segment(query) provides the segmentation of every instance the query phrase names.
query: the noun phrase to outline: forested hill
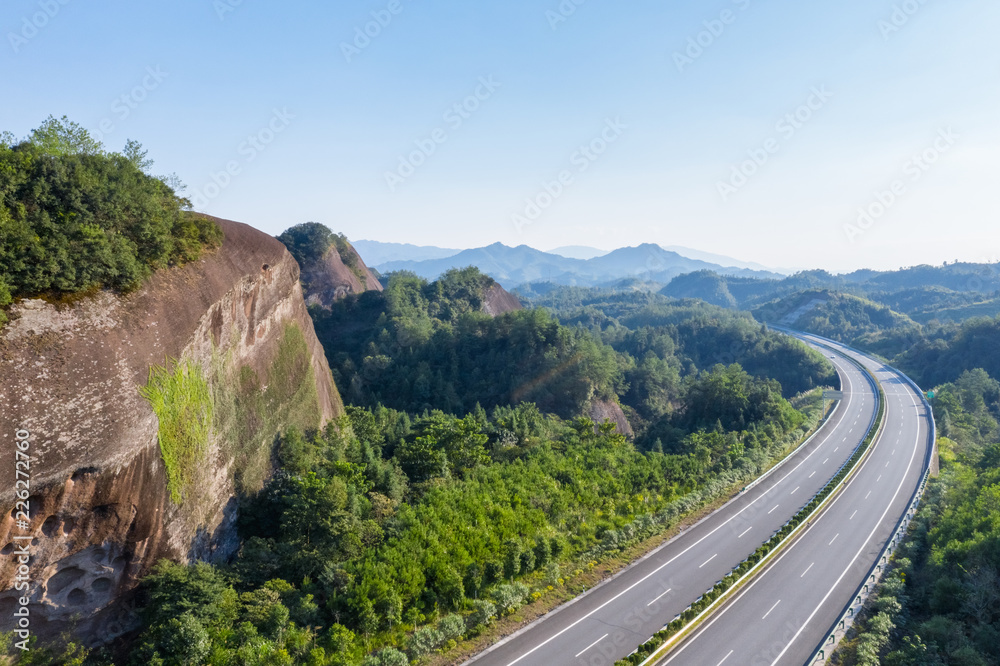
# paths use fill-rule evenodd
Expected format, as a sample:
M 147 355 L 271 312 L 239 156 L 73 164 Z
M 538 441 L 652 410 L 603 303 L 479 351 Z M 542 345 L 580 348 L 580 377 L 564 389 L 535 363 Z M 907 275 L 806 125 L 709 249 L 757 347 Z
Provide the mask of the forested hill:
M 343 234 L 336 234 L 323 224 L 308 221 L 288 229 L 277 237 L 287 248 L 299 264 L 301 269 L 300 279 L 308 305 L 328 308 L 336 301 L 348 294 L 356 294 L 371 290 L 380 291 L 384 288 L 377 277 L 368 267 L 355 249 Z
M 868 300 L 924 323 L 937 319 L 959 321 L 978 316 L 995 316 L 1000 314 L 1000 264 L 953 263 L 940 266 L 922 266 L 887 272 L 863 270 L 843 275 L 833 275 L 824 271 L 804 271 L 783 279 L 764 279 L 730 276 L 710 271 L 697 271 L 676 277 L 660 291 L 665 295 L 678 298 L 698 298 L 717 305 L 749 310 L 796 300 L 805 292 L 816 290 L 851 295 Z
M 650 293 L 611 295 L 601 290 L 564 288 L 535 304 L 550 306 L 490 316 L 482 312 L 482 299 L 492 280 L 473 269 L 448 272 L 442 279 L 431 283 L 407 273 L 390 275 L 384 292 L 347 297 L 328 312 L 314 312 L 317 330 L 344 396 L 354 404 L 373 406 L 380 404 L 408 411 L 439 409 L 458 414 L 469 412 L 479 405 L 485 408 L 528 402 L 565 418 L 581 415 L 593 399 L 619 401 L 637 429 L 674 412 L 686 379 L 719 365 L 739 364 L 755 377 L 776 380 L 785 397 L 837 382 L 831 366 L 822 356 L 794 340 L 766 329 L 748 315 L 694 302 L 679 302 Z
M 484 301 L 495 281 L 472 269 L 450 271 L 438 281 L 430 283 L 411 274 L 390 274 L 385 292 L 348 297 L 326 312 L 314 312 L 315 325 L 343 393 L 351 403 L 368 406 L 383 405 L 412 412 L 434 409 L 460 414 L 472 411 L 478 404 L 487 408 L 533 401 L 542 410 L 568 418 L 582 414 L 591 399 L 614 399 L 624 380 L 615 352 L 586 333 L 560 326 L 556 320 L 540 310 L 517 311 L 494 317 L 484 312 Z
M 76 123 L 50 118 L 23 141 L 7 133 L 0 135 L 0 300 L 0 326 L 7 319 L 3 309 L 16 297 L 43 296 L 54 301 L 104 288 L 122 292 L 135 290 L 155 269 L 197 260 L 203 251 L 220 246 L 223 234 L 214 220 L 187 211 L 189 203 L 174 192 L 171 179 L 153 177 L 147 173 L 152 164 L 139 144 L 129 141 L 122 152 L 109 152 Z
M 353 404 L 342 422 L 319 433 L 286 432 L 276 452 L 282 469 L 242 515 L 240 557 L 227 568 L 163 566 L 144 583 L 143 624 L 126 663 L 272 663 L 349 666 L 402 666 L 451 649 L 466 638 L 497 638 L 495 624 L 514 629 L 521 605 L 550 608 L 598 581 L 602 563 L 669 529 L 690 512 L 740 487 L 801 442 L 819 417 L 819 392 L 793 395 L 816 386 L 837 385 L 833 369 L 824 357 L 740 314 L 694 302 L 679 302 L 649 294 L 608 300 L 603 292 L 573 291 L 571 309 L 530 308 L 490 317 L 481 306 L 494 281 L 473 269 L 452 271 L 433 283 L 407 273 L 388 275 L 385 291 L 348 295 L 330 308 L 311 311 L 344 395 Z M 620 402 L 637 429 L 636 442 L 580 416 L 592 400 Z

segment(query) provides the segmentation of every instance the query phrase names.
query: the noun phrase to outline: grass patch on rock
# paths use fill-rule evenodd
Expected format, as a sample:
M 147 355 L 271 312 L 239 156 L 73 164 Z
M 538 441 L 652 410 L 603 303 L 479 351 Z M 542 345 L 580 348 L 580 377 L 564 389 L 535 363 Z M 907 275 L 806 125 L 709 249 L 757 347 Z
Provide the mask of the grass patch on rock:
M 214 408 L 210 388 L 199 366 L 194 364 L 168 361 L 165 366 L 155 366 L 151 368 L 147 384 L 139 389 L 142 396 L 148 400 L 159 420 L 158 437 L 161 454 L 166 467 L 168 487 L 172 501 L 176 504 L 181 504 L 209 447 L 209 438 L 214 415 Z

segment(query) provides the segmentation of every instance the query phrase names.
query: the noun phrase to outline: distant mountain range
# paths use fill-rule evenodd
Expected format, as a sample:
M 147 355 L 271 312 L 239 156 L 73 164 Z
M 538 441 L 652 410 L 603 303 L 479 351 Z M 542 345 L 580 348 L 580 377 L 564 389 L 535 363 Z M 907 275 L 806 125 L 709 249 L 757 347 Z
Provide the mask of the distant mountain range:
M 747 279 L 736 276 L 726 276 L 710 271 L 698 271 L 679 276 L 660 291 L 664 295 L 676 298 L 696 298 L 719 306 L 764 312 L 765 319 L 776 322 L 775 315 L 788 316 L 801 304 L 803 293 L 822 300 L 834 302 L 837 307 L 857 309 L 859 301 L 832 298 L 829 293 L 852 295 L 878 303 L 921 323 L 926 323 L 934 319 L 959 321 L 978 316 L 994 317 L 1000 314 L 1000 264 L 955 263 L 941 266 L 917 266 L 894 271 L 861 270 L 842 275 L 833 275 L 822 270 L 804 271 L 780 280 Z M 841 313 L 829 318 L 840 322 Z M 761 309 L 763 305 L 771 303 L 769 308 Z M 816 292 L 829 292 L 817 296 Z
M 711 271 L 725 276 L 766 279 L 780 279 L 784 275 L 749 265 L 727 265 L 689 257 L 653 244 L 622 248 L 607 253 L 593 248 L 570 246 L 551 252 L 545 252 L 523 245 L 512 247 L 497 243 L 485 247 L 459 251 L 433 247 L 363 241 L 353 243 L 366 262 L 381 273 L 406 270 L 432 281 L 449 269 L 475 266 L 509 289 L 532 282 L 551 282 L 564 285 L 587 286 L 606 286 L 624 279 L 638 279 L 666 284 L 679 275 L 699 271 Z M 741 264 L 722 256 L 711 255 L 726 263 Z
M 558 255 L 566 258 L 586 260 L 594 258 L 608 254 L 608 251 L 585 246 L 563 246 L 548 251 L 549 253 Z
M 443 258 L 457 254 L 463 250 L 436 247 L 432 246 L 421 246 L 403 243 L 396 243 L 365 240 L 352 241 L 352 244 L 368 265 L 377 269 L 380 265 L 396 261 L 419 261 Z

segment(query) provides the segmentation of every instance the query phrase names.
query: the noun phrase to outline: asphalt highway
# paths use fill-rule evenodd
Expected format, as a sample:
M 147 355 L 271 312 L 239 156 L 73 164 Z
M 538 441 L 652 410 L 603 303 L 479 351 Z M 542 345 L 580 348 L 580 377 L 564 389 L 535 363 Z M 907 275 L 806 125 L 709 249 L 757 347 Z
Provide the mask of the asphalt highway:
M 805 531 L 743 590 L 657 664 L 797 666 L 807 663 L 818 646 L 823 642 L 862 583 L 905 512 L 923 476 L 933 441 L 931 420 L 922 397 L 901 374 L 866 356 L 839 346 L 840 353 L 852 355 L 867 366 L 882 384 L 886 397 L 886 426 L 870 453 L 839 494 Z M 808 341 L 819 341 L 814 336 L 802 336 Z
M 802 448 L 749 489 L 622 572 L 466 662 L 477 666 L 562 665 L 609 666 L 631 652 L 703 594 L 783 525 L 826 484 L 862 441 L 875 418 L 877 396 L 868 378 L 840 352 L 825 351 L 839 371 L 844 395 L 820 430 Z M 675 657 L 674 664 L 715 664 L 745 643 L 757 652 L 771 647 L 766 630 L 755 605 L 772 598 L 766 597 L 747 605 L 747 610 L 729 614 L 726 622 L 684 648 L 692 656 Z M 841 563 L 861 563 L 850 548 L 856 542 L 841 535 L 835 549 L 818 552 L 804 568 L 824 554 L 824 559 L 812 571 L 843 569 Z M 916 429 L 912 409 L 906 413 L 899 401 L 906 398 L 904 388 L 889 383 L 889 373 L 882 373 L 896 424 Z M 811 601 L 801 603 L 784 592 L 773 598 L 784 600 L 772 614 L 785 622 L 786 609 L 805 609 Z M 881 501 L 881 491 L 866 506 L 864 514 L 838 529 L 854 532 L 862 523 L 858 518 L 878 518 L 876 498 Z M 889 462 L 910 459 L 915 433 L 908 430 L 909 445 L 899 443 Z M 879 483 L 888 488 L 891 474 L 900 471 L 890 464 Z M 818 612 L 808 625 L 821 626 L 826 615 Z M 808 637 L 800 635 L 793 644 L 807 645 Z M 750 663 L 730 656 L 730 664 Z M 831 604 L 839 611 L 843 603 Z

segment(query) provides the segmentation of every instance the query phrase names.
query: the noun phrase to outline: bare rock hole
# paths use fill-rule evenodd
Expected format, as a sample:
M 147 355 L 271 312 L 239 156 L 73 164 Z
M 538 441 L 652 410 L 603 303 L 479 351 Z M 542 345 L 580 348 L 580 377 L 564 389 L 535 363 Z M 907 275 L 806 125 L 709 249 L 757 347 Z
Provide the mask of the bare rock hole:
M 42 496 L 32 496 L 27 500 L 29 504 L 29 517 L 33 520 L 42 513 L 44 501 Z
M 84 575 L 84 571 L 77 567 L 69 567 L 56 573 L 47 581 L 46 585 L 47 589 L 50 594 L 59 594 L 68 587 L 81 579 Z
M 49 516 L 44 522 L 41 529 L 43 534 L 47 537 L 51 537 L 58 531 L 58 519 L 54 516 Z
M 92 589 L 95 593 L 102 594 L 106 594 L 110 589 L 112 585 L 111 579 L 104 577 L 95 580 L 92 585 Z
M 88 475 L 96 473 L 99 470 L 95 467 L 87 467 L 76 470 L 72 475 L 71 480 L 75 482 L 82 479 Z
M 87 597 L 85 592 L 79 588 L 75 588 L 67 595 L 67 604 L 74 606 L 79 606 L 85 604 Z

